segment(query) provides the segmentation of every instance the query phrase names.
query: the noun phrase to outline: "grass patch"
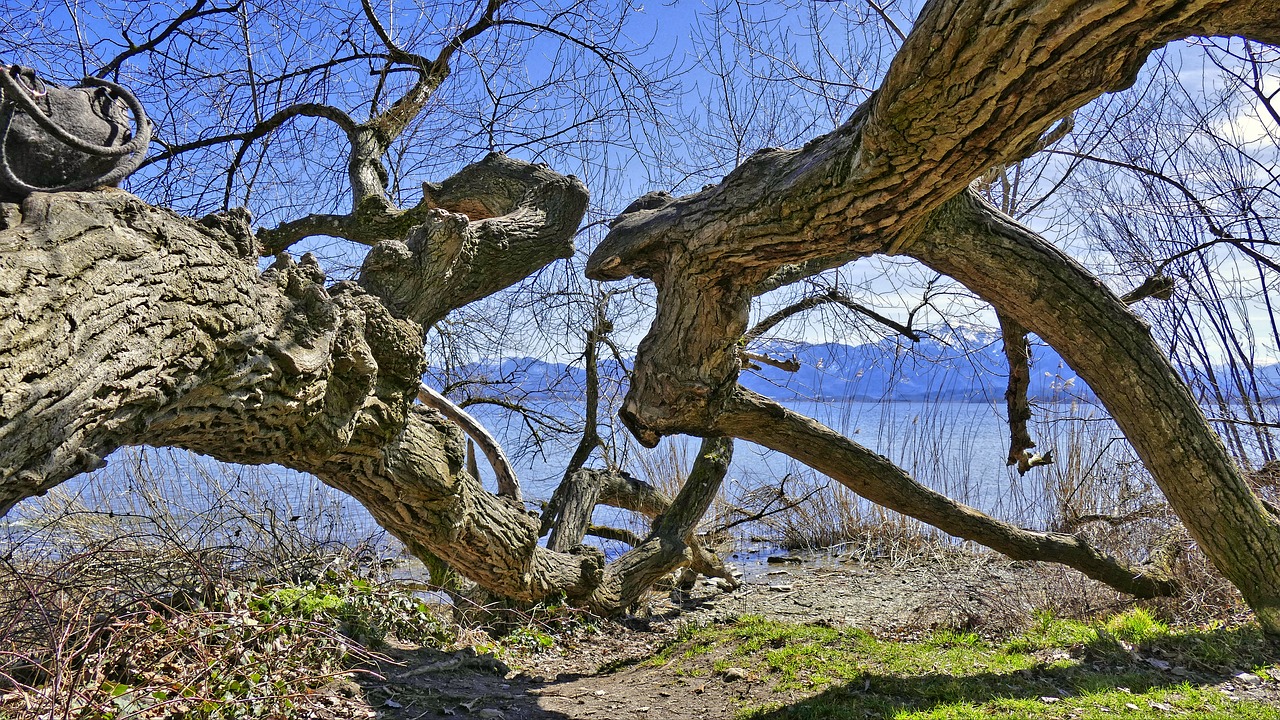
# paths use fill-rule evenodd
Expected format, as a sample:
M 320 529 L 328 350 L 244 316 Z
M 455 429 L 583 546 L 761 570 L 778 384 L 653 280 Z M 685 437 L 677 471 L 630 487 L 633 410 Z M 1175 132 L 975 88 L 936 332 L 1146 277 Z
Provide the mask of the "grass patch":
M 881 641 L 858 629 L 777 622 L 749 615 L 727 626 L 691 629 L 658 655 L 684 673 L 708 667 L 717 675 L 737 666 L 745 669 L 775 697 L 756 699 L 739 713 L 743 719 L 822 718 L 892 718 L 896 720 L 957 720 L 967 718 L 1017 718 L 1067 720 L 1079 718 L 1163 719 L 1172 716 L 1256 720 L 1280 718 L 1280 707 L 1228 697 L 1215 686 L 1244 670 L 1280 681 L 1276 655 L 1255 627 L 1174 629 L 1137 609 L 1091 623 L 1059 619 L 1042 613 L 1024 633 L 996 642 L 972 633 L 940 630 L 918 641 Z

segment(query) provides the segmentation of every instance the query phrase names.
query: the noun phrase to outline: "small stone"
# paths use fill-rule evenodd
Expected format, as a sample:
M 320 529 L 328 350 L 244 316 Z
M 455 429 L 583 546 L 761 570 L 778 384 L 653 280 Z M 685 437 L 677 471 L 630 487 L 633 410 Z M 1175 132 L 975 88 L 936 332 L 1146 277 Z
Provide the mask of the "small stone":
M 403 705 L 392 699 L 386 699 L 383 704 L 386 707 L 394 709 L 398 709 L 403 708 Z
M 1171 666 L 1167 661 L 1149 657 L 1144 660 L 1153 667 L 1160 670 L 1169 670 Z
M 599 697 L 605 696 L 608 693 L 604 690 L 597 690 L 592 693 L 596 696 Z
M 1173 707 L 1168 704 L 1160 702 L 1149 702 L 1150 706 L 1154 709 L 1159 710 L 1165 712 L 1169 712 L 1173 711 Z
M 1247 672 L 1242 672 L 1235 675 L 1234 678 L 1239 681 L 1246 684 L 1256 684 L 1261 682 L 1261 678 L 1257 675 Z
M 1139 706 L 1133 703 L 1126 703 L 1125 706 L 1128 709 L 1134 711 L 1138 711 L 1140 710 Z
M 765 560 L 769 564 L 798 564 L 802 563 L 802 559 L 797 556 L 775 555 L 777 556 L 770 556 Z
M 1172 674 L 1176 676 L 1186 676 L 1190 674 L 1186 667 L 1176 666 L 1171 671 Z
M 499 710 L 492 708 L 485 708 L 474 713 L 476 717 L 483 718 L 490 720 L 505 720 L 505 714 Z
M 737 667 L 731 667 L 724 670 L 723 675 L 726 681 L 744 680 L 748 677 L 748 673 L 745 669 Z
M 1038 699 L 1042 702 L 1049 704 L 1060 702 L 1060 698 L 1053 696 L 1042 696 Z
M 647 713 L 651 710 L 651 706 L 643 706 L 638 708 L 637 707 L 637 712 L 643 713 Z

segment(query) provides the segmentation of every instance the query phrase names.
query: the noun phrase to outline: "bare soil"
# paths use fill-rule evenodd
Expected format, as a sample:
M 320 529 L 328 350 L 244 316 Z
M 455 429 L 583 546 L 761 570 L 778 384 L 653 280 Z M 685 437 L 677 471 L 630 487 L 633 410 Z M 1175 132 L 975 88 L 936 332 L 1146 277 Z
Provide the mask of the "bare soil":
M 704 580 L 686 597 L 655 596 L 631 618 L 599 623 L 597 628 L 558 637 L 554 648 L 505 662 L 469 650 L 453 653 L 397 645 L 386 652 L 388 659 L 372 672 L 330 685 L 317 718 L 373 717 L 397 720 L 449 717 L 557 719 L 672 718 L 729 719 L 744 705 L 802 700 L 807 694 L 798 690 L 780 696 L 770 684 L 752 676 L 730 677 L 710 669 L 717 655 L 711 652 L 701 673 L 646 662 L 687 623 L 722 623 L 747 614 L 782 620 L 859 627 L 879 637 L 910 639 L 940 627 L 972 630 L 995 637 L 1023 627 L 1034 608 L 1070 608 L 1081 613 L 1107 610 L 1120 601 L 1117 595 L 1066 569 L 980 556 L 960 554 L 907 563 L 841 561 L 827 557 L 799 563 L 756 567 L 738 590 L 727 592 Z M 1199 677 L 1194 674 L 1177 679 L 1213 685 L 1236 697 L 1280 703 L 1280 683 L 1263 681 L 1246 687 L 1227 674 Z

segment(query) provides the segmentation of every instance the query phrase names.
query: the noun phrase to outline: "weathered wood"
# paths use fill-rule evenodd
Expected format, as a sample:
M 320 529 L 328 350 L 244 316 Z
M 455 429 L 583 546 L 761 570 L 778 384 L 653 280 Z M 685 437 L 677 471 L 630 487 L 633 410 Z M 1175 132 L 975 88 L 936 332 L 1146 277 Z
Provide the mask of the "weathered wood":
M 1217 568 L 1239 588 L 1265 628 L 1273 634 L 1280 632 L 1280 523 L 1248 485 L 1188 389 L 1152 337 L 1148 326 L 1090 273 L 1032 231 L 1006 217 L 972 193 L 952 199 L 930 221 L 912 253 L 937 270 L 956 278 L 1047 341 L 1095 392 L 1120 427 L 1201 549 Z
M 451 310 L 516 283 L 528 275 L 530 268 L 540 268 L 555 260 L 572 256 L 572 238 L 586 209 L 587 193 L 582 183 L 572 176 L 562 176 L 543 165 L 528 164 L 494 153 L 464 171 L 470 180 L 464 185 L 479 193 L 488 187 L 495 195 L 483 201 L 478 193 L 468 208 L 483 207 L 485 212 L 498 214 L 473 221 L 466 214 L 435 207 L 422 213 L 411 213 L 415 222 L 408 227 L 393 223 L 366 255 L 358 284 L 384 301 L 392 311 L 430 328 Z M 491 175 L 495 179 L 486 187 L 479 179 Z
M 1030 531 L 998 520 L 921 485 L 892 462 L 815 421 L 741 387 L 724 415 L 720 419 L 716 429 L 790 455 L 832 478 L 864 498 L 927 523 L 963 539 L 972 540 L 1017 559 L 1050 561 L 1065 564 L 1123 591 L 1143 598 L 1176 593 L 1178 585 L 1153 568 L 1132 567 L 1095 549 L 1076 536 Z
M 423 556 L 437 556 L 501 595 L 531 601 L 562 594 L 587 607 L 617 610 L 657 569 L 689 558 L 689 530 L 723 477 L 729 440 L 707 440 L 689 480 L 645 541 L 607 568 L 600 552 L 565 553 L 538 547 L 538 525 L 516 502 L 487 493 L 463 467 L 462 438 L 455 425 L 413 402 L 421 378 L 424 329 L 452 309 L 516 281 L 552 259 L 566 256 L 587 200 L 581 184 L 543 168 L 494 156 L 425 194 L 419 207 L 401 211 L 387 201 L 381 156 L 447 74 L 447 53 L 437 63 L 406 54 L 421 72 L 410 92 L 366 124 L 321 107 L 348 134 L 352 213 L 306 218 L 254 237 L 244 216 L 228 214 L 198 224 L 119 192 L 29 196 L 17 214 L 6 205 L 0 235 L 0 511 L 99 463 L 113 449 L 133 442 L 182 446 L 235 462 L 282 464 L 309 472 L 360 499 L 381 523 Z M 761 150 L 714 187 L 684 198 L 649 194 L 623 213 L 587 264 L 593 278 L 647 277 L 657 285 L 657 316 L 640 349 L 622 419 L 647 446 L 669 433 L 744 434 L 823 465 L 866 491 L 1029 556 L 1056 552 L 1103 578 L 1142 591 L 1156 583 L 1069 539 L 1015 533 L 920 492 L 848 440 L 782 416 L 785 433 L 768 433 L 763 424 L 777 413 L 745 400 L 736 383 L 750 300 L 768 288 L 874 253 L 908 254 L 956 277 L 1057 349 L 1102 398 L 1208 556 L 1241 589 L 1268 633 L 1280 637 L 1280 536 L 1276 519 L 1247 487 L 1188 393 L 1136 319 L 1102 285 L 1049 245 L 963 193 L 971 179 L 1033 149 L 1053 123 L 1102 93 L 1125 88 L 1152 49 L 1191 35 L 1240 35 L 1269 43 L 1280 40 L 1280 0 L 1061 0 L 929 0 L 877 91 L 843 126 L 797 150 Z M 263 274 L 254 259 L 316 232 L 372 244 L 358 281 L 327 285 L 315 259 L 282 256 Z
M 1029 399 L 1031 357 L 1027 330 L 1011 317 L 998 312 L 1003 348 L 1009 374 L 1005 393 L 1007 417 L 1010 439 L 1006 465 L 1017 465 L 1020 473 L 1025 474 L 1030 468 L 1025 452 L 1036 446 L 1029 433 L 1028 424 L 1032 417 Z
M 15 212 L 7 212 L 0 247 L 0 511 L 102 462 L 116 447 L 142 443 L 183 447 L 234 463 L 277 463 L 310 473 L 364 503 L 379 522 L 417 552 L 439 558 L 500 595 L 535 601 L 564 594 L 587 607 L 615 611 L 618 581 L 606 586 L 602 558 L 549 551 L 538 546 L 537 522 L 516 502 L 489 494 L 463 467 L 465 452 L 458 427 L 434 412 L 413 404 L 424 368 L 422 323 L 392 313 L 377 295 L 351 281 L 328 286 L 315 259 L 280 256 L 265 273 L 256 268 L 257 243 L 242 212 L 194 222 L 119 191 L 33 195 Z M 497 240 L 492 233 L 476 232 L 470 256 L 504 267 L 482 282 L 467 280 L 458 298 L 501 287 L 495 277 L 520 278 L 568 248 L 576 222 L 563 219 L 584 205 L 581 185 L 558 184 L 569 208 L 542 213 L 559 231 L 530 226 L 528 206 L 482 221 L 501 233 L 504 247 L 526 242 L 552 248 L 521 253 L 494 253 L 482 246 Z M 469 261 L 450 256 L 441 260 L 464 274 L 481 274 Z M 554 196 L 539 193 L 545 169 L 531 166 L 539 203 Z M 406 277 L 421 271 L 418 261 L 399 269 Z M 383 279 L 391 278 L 397 268 L 383 267 Z
M 697 526 L 716 494 L 723 479 L 721 464 L 726 467 L 733 448 L 731 442 L 704 440 L 693 468 L 676 498 L 672 499 L 652 486 L 622 471 L 583 468 L 575 472 L 558 486 L 543 515 L 543 531 L 549 528 L 551 533 L 547 543 L 549 549 L 567 552 L 580 545 L 586 534 L 598 534 L 590 521 L 596 505 L 606 505 L 636 512 L 653 522 L 648 538 L 627 538 L 615 532 L 607 536 L 628 542 L 639 553 L 621 566 L 643 567 L 642 575 L 658 577 L 684 565 L 703 575 L 725 579 L 735 587 L 739 583 L 715 553 L 707 549 L 696 534 Z M 622 581 L 624 606 L 634 601 L 644 581 L 633 579 Z M 666 537 L 655 545 L 649 541 L 658 536 Z
M 654 582 L 674 569 L 685 565 L 705 575 L 725 579 L 736 587 L 737 581 L 714 555 L 705 550 L 695 537 L 696 527 L 718 492 L 728 469 L 733 449 L 732 438 L 704 438 L 689 474 L 677 495 L 655 520 L 649 535 L 643 543 L 619 557 L 610 567 L 619 589 L 620 603 L 625 607 L 638 599 Z
M 463 470 L 466 455 L 459 425 L 434 410 L 412 403 L 422 392 L 424 320 L 439 310 L 400 315 L 381 298 L 398 272 L 406 285 L 421 282 L 422 258 L 398 267 L 383 265 L 368 289 L 350 281 L 329 286 L 314 258 L 280 255 L 265 273 L 256 268 L 257 243 L 243 212 L 213 217 L 197 223 L 118 191 L 34 195 L 5 215 L 0 250 L 0 511 L 93 466 L 119 446 L 138 443 L 183 447 L 234 463 L 277 463 L 312 474 L 362 502 L 380 524 L 423 558 L 443 562 L 498 596 L 534 602 L 559 597 L 602 613 L 617 612 L 635 599 L 646 577 L 691 563 L 711 573 L 728 574 L 695 540 L 640 542 L 622 563 L 606 567 L 602 554 L 575 544 L 570 553 L 538 546 L 539 524 L 517 501 L 513 475 L 503 498 L 486 492 L 473 473 Z M 540 210 L 546 226 L 530 226 L 529 204 L 483 221 L 493 232 L 459 233 L 470 246 L 461 255 L 423 250 L 452 272 L 483 275 L 476 262 L 488 263 L 489 277 L 458 280 L 456 301 L 501 287 L 501 278 L 520 278 L 567 249 L 585 196 L 577 182 L 551 183 L 540 166 L 521 176 L 503 159 L 499 173 L 536 181 L 519 202 L 564 200 L 566 208 Z M 609 475 L 599 486 L 599 498 L 655 517 L 671 509 L 671 501 L 652 489 Z M 697 498 L 681 493 L 691 507 L 705 507 L 724 473 L 707 475 L 705 459 L 695 466 Z M 690 529 L 698 521 L 684 509 L 662 527 L 669 533 Z M 448 403 L 424 394 L 461 424 L 476 425 Z M 505 251 L 526 243 L 529 251 L 494 253 L 487 246 L 499 238 Z M 449 298 L 434 298 L 435 308 L 446 307 Z
M 495 474 L 499 495 L 505 496 L 517 501 L 522 500 L 519 482 L 515 472 L 497 440 L 473 417 L 442 394 L 424 384 L 420 384 L 417 395 L 418 401 L 442 414 L 461 428 L 469 436 L 469 443 L 479 444 Z M 472 468 L 469 463 L 468 472 L 478 478 L 478 471 Z M 472 462 L 474 457 L 469 451 L 469 458 Z
M 581 544 L 592 521 L 592 517 L 606 482 L 613 477 L 614 472 L 580 468 L 562 481 L 554 492 L 544 513 L 543 524 L 551 529 L 547 544 L 549 549 L 565 552 Z
M 1035 271 L 1014 272 L 993 244 L 976 227 L 1004 235 L 1005 220 L 974 216 L 965 188 L 988 169 L 1027 155 L 1056 122 L 1103 93 L 1126 88 L 1151 51 L 1177 39 L 1197 35 L 1238 35 L 1265 42 L 1280 41 L 1280 0 L 1245 3 L 1226 0 L 1070 0 L 1048 4 L 1025 0 L 929 0 L 880 86 L 843 126 L 795 150 L 767 149 L 755 154 L 716 185 L 682 198 L 653 193 L 636 202 L 612 223 L 609 234 L 587 261 L 587 274 L 594 279 L 650 278 L 658 289 L 655 319 L 638 352 L 633 379 L 620 416 L 641 443 L 652 447 L 665 434 L 747 433 L 727 420 L 737 399 L 738 343 L 745 331 L 750 300 L 759 292 L 868 255 L 882 253 L 914 256 L 960 280 L 1054 347 L 1098 393 L 1143 457 L 1174 508 L 1220 570 L 1239 585 L 1268 633 L 1280 637 L 1280 568 L 1274 522 L 1243 483 L 1218 440 L 1163 358 L 1121 303 L 1061 253 L 1037 250 Z M 1048 283 L 1077 283 L 1090 298 L 1093 324 L 1058 323 L 1068 312 L 1035 294 Z M 797 442 L 780 449 L 797 457 L 814 457 L 841 445 L 840 437 L 811 440 L 829 444 L 823 451 Z M 1110 343 L 1118 326 L 1149 343 L 1117 354 Z M 948 242 L 944 231 L 961 232 L 966 239 Z M 1225 522 L 1235 528 L 1209 541 Z M 754 429 L 751 436 L 768 441 L 767 431 Z

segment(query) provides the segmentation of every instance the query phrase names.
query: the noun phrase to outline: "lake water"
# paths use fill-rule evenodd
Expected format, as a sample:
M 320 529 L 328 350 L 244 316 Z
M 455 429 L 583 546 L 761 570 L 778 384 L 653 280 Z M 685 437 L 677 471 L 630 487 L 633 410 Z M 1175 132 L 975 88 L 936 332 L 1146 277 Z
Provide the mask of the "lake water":
M 1042 468 L 1024 478 L 1005 466 L 1007 435 L 1002 405 L 954 402 L 912 403 L 820 402 L 788 402 L 791 408 L 817 419 L 867 447 L 892 459 L 924 484 L 989 513 L 1027 525 L 1042 525 L 1047 489 L 1064 470 L 1081 465 L 1073 453 L 1114 453 L 1123 447 L 1113 426 L 1096 418 L 1101 413 L 1088 406 L 1053 405 L 1041 413 L 1034 433 L 1043 449 L 1053 448 L 1061 465 Z M 221 465 L 212 460 L 179 451 L 126 449 L 110 457 L 108 467 L 60 486 L 59 495 L 87 508 L 122 513 L 144 513 L 158 502 L 196 513 L 234 501 L 262 507 L 262 511 L 314 519 L 322 531 L 328 525 L 334 538 L 373 531 L 373 522 L 361 505 L 306 475 L 278 467 L 251 468 Z M 547 499 L 558 483 L 576 438 L 535 445 L 525 423 L 483 405 L 471 410 L 500 439 L 515 467 L 528 501 Z M 725 486 L 725 494 L 736 503 L 753 489 L 776 484 L 781 477 L 790 476 L 792 494 L 828 481 L 789 457 L 739 441 Z M 686 471 L 697 450 L 697 438 L 668 438 L 649 452 L 617 436 L 622 466 L 639 477 L 668 488 Z M 160 478 L 161 491 L 149 495 L 131 491 L 138 473 Z M 29 523 L 38 500 L 21 504 L 6 520 Z M 582 414 L 579 403 L 556 401 L 545 410 L 563 415 Z M 492 490 L 492 472 L 480 457 L 481 476 Z
M 869 448 L 894 460 L 915 476 L 947 482 L 952 489 L 985 487 L 1005 484 L 1009 476 L 1004 465 L 1007 431 L 1000 411 L 987 404 L 951 402 L 931 403 L 798 402 L 787 403 L 791 409 L 815 418 Z M 504 415 L 481 406 L 471 410 L 495 434 L 504 447 L 526 449 L 510 456 L 527 494 L 537 499 L 549 496 L 562 474 L 573 445 L 547 444 L 539 452 L 530 446 L 528 434 L 520 424 L 507 421 Z M 770 482 L 787 474 L 807 474 L 805 467 L 786 456 L 742 441 L 737 443 L 728 479 L 751 485 Z M 654 469 L 667 470 L 673 456 L 687 468 L 697 450 L 697 438 L 677 437 L 664 439 L 658 448 L 647 452 L 633 445 L 621 457 L 623 467 L 642 477 Z M 492 474 L 482 461 L 481 474 L 492 483 Z

